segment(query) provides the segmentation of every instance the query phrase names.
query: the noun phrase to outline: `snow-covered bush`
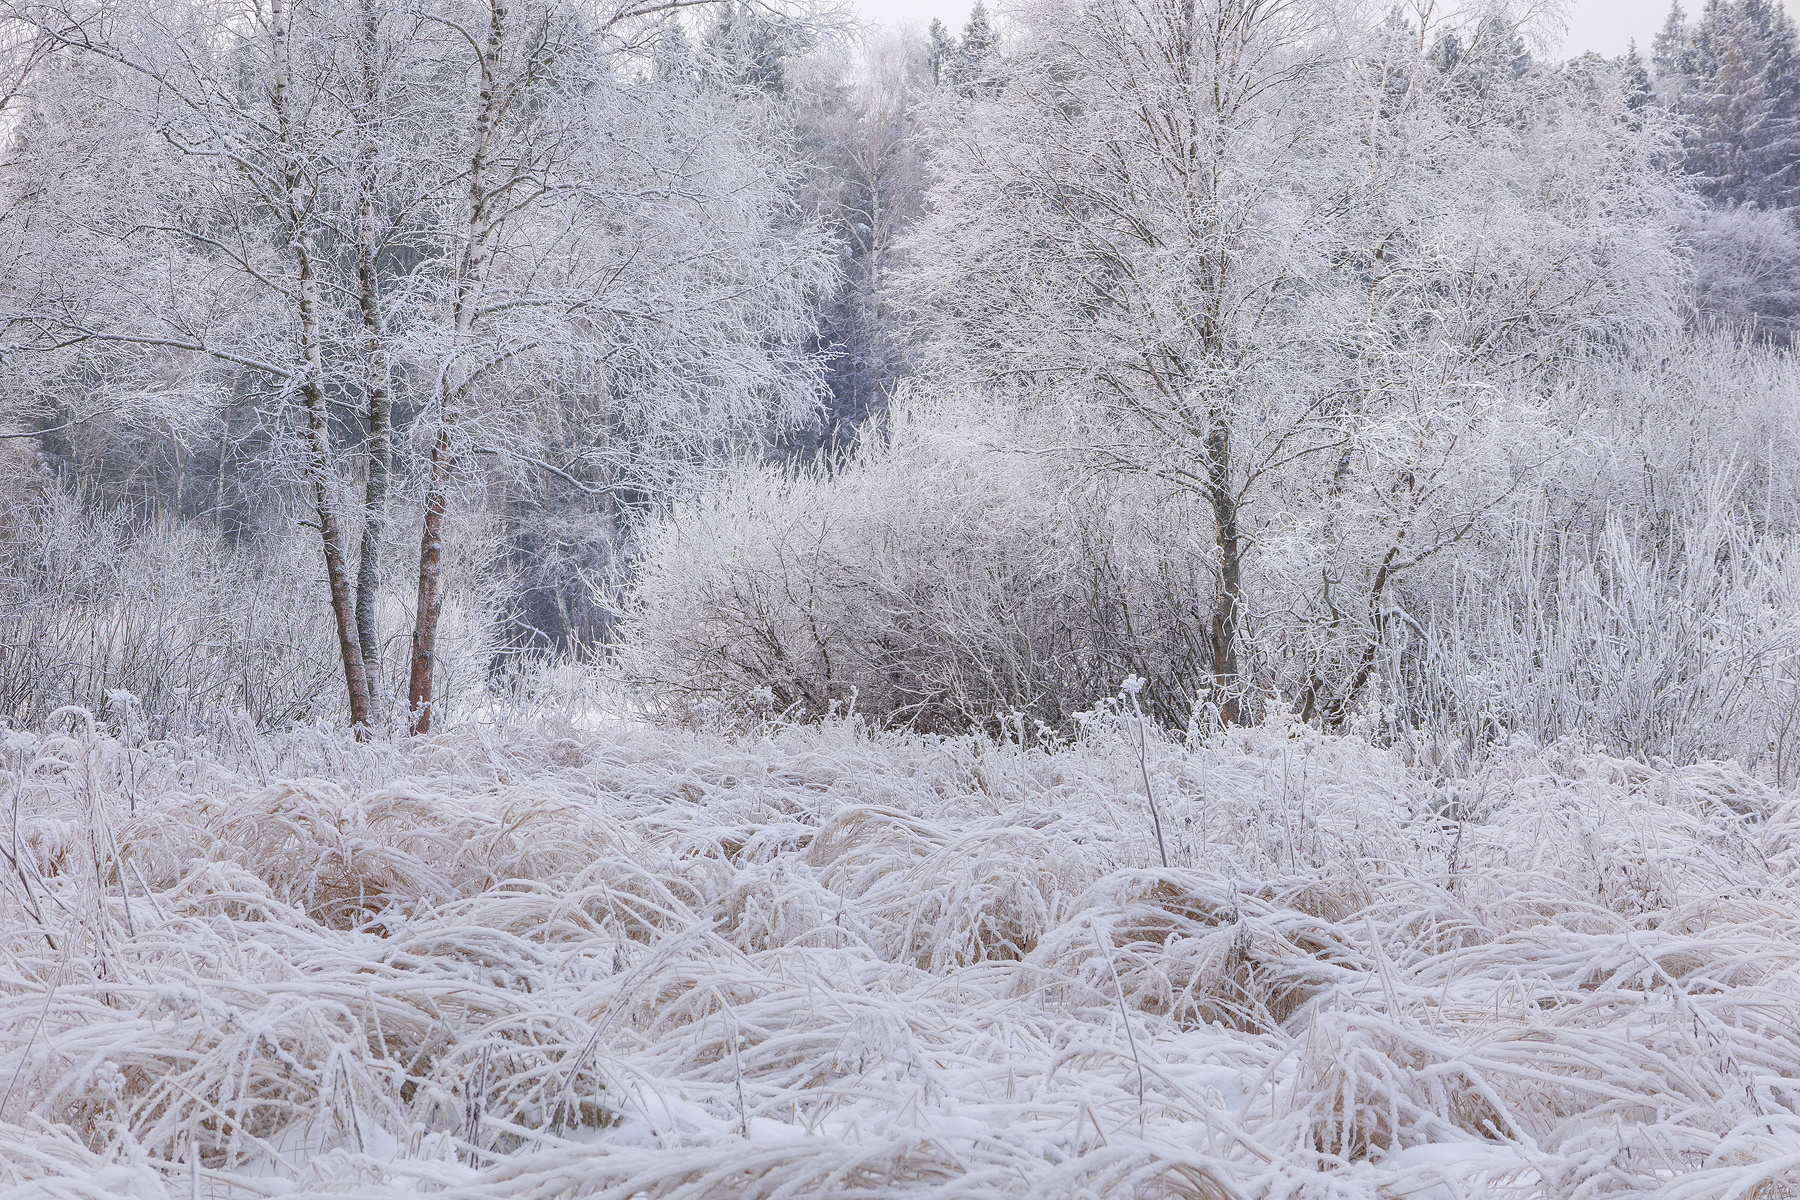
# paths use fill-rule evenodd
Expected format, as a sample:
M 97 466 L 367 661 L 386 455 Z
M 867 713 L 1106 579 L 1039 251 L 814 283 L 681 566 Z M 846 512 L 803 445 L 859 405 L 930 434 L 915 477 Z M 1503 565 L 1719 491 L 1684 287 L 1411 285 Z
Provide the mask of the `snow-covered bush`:
M 1476 472 L 1483 504 L 1448 499 L 1408 517 L 1415 562 L 1371 606 L 1368 576 L 1383 560 L 1352 495 L 1272 521 L 1245 560 L 1241 647 L 1266 709 L 1290 706 L 1309 720 L 1436 744 L 1465 766 L 1517 732 L 1546 742 L 1575 735 L 1622 753 L 1682 762 L 1726 756 L 1782 781 L 1794 774 L 1800 679 L 1800 429 L 1790 401 L 1800 384 L 1790 356 L 1720 337 L 1674 343 L 1668 357 L 1598 358 L 1536 407 L 1467 426 L 1467 437 L 1487 440 L 1432 484 L 1448 494 Z M 880 435 L 831 471 L 743 470 L 728 487 L 676 510 L 652 529 L 618 664 L 651 711 L 664 719 L 816 717 L 852 708 L 881 722 L 943 731 L 983 724 L 1028 738 L 1039 721 L 1061 729 L 1134 672 L 1152 681 L 1146 697 L 1164 726 L 1186 727 L 1209 683 L 1211 606 L 1219 562 L 1206 517 L 1149 478 L 1092 470 L 1077 433 L 1045 411 L 994 403 L 978 418 L 959 397 L 902 406 Z M 1308 699 L 1312 680 L 1352 677 L 1361 656 L 1370 678 L 1356 709 L 1335 714 Z M 1520 456 L 1551 464 L 1507 477 Z
M 134 520 L 128 513 L 98 509 L 54 488 L 26 492 L 0 522 L 0 717 L 20 727 L 35 724 L 60 705 L 79 704 L 105 713 L 110 692 L 128 692 L 156 730 L 202 727 L 235 711 L 264 727 L 342 717 L 341 689 L 332 682 L 341 669 L 328 613 L 313 584 L 319 570 L 316 546 L 292 534 L 270 529 L 231 541 L 200 525 Z M 489 646 L 488 599 L 464 584 L 458 586 L 445 667 L 462 694 L 481 687 Z M 406 646 L 393 636 L 384 647 L 387 691 L 401 685 Z M 399 630 L 400 596 L 383 596 L 387 629 Z M 458 564 L 456 578 L 470 574 Z
M 1707 321 L 1782 340 L 1790 338 L 1800 317 L 1800 229 L 1791 213 L 1746 206 L 1700 209 L 1691 215 L 1683 230 L 1696 264 L 1695 301 L 1699 315 Z
M 1567 436 L 1553 472 L 1401 596 L 1408 619 L 1392 623 L 1386 697 L 1418 725 L 1470 751 L 1506 730 L 1547 741 L 1574 734 L 1624 754 L 1682 762 L 1730 757 L 1781 783 L 1793 779 L 1797 707 L 1800 703 L 1800 465 L 1800 373 L 1791 355 L 1727 337 L 1705 337 L 1673 344 L 1665 356 L 1581 370 L 1561 400 L 1555 419 Z
M 1548 739 L 1576 734 L 1623 754 L 1682 762 L 1730 756 L 1783 784 L 1794 778 L 1800 713 L 1800 548 L 1791 537 L 1762 537 L 1701 497 L 1675 545 L 1658 544 L 1618 514 L 1593 538 L 1518 529 L 1511 556 L 1485 571 L 1467 570 L 1430 615 L 1415 661 L 1400 668 L 1425 721 L 1478 742 L 1511 729 Z
M 1178 503 L 1159 505 L 1077 469 L 1049 449 L 1055 437 L 1043 419 L 971 413 L 968 405 L 924 403 L 898 407 L 886 427 L 831 470 L 746 469 L 718 492 L 683 505 L 648 531 L 634 603 L 623 625 L 619 669 L 654 713 L 681 721 L 719 712 L 735 720 L 773 712 L 811 718 L 853 710 L 885 723 L 942 731 L 998 720 L 1012 736 L 1032 737 L 1038 723 L 1063 727 L 1133 671 L 1151 678 L 1165 720 L 1184 720 L 1202 665 L 1192 626 L 1178 614 L 1208 591 L 1209 544 Z

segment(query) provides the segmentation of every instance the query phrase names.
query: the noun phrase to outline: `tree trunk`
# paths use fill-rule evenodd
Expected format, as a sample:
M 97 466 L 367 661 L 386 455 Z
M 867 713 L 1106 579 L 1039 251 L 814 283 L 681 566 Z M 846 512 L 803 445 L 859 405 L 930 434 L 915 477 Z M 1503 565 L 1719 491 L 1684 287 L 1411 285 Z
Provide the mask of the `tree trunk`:
M 1237 524 L 1237 497 L 1232 488 L 1230 430 L 1223 418 L 1213 418 L 1206 438 L 1208 494 L 1214 517 L 1216 543 L 1219 555 L 1219 591 L 1214 607 L 1211 624 L 1212 676 L 1218 694 L 1221 722 L 1234 725 L 1240 721 L 1242 684 L 1237 642 L 1242 586 L 1243 543 Z
M 391 402 L 388 365 L 379 314 L 373 248 L 366 243 L 358 252 L 362 311 L 367 342 L 369 435 L 363 525 L 355 605 L 361 650 L 372 693 L 378 688 L 380 651 L 375 608 L 381 577 L 379 556 L 381 539 L 385 531 L 386 504 L 391 470 Z
M 441 573 L 442 525 L 446 504 L 446 491 L 451 465 L 451 451 L 447 431 L 440 428 L 430 456 L 430 481 L 423 524 L 408 698 L 410 729 L 413 734 L 428 734 L 431 725 L 438 625 L 442 599 Z
M 359 740 L 367 736 L 369 711 L 367 682 L 341 528 L 331 498 L 331 451 L 328 409 L 324 394 L 318 283 L 306 239 L 305 218 L 295 199 L 302 194 L 302 179 L 295 165 L 298 157 L 289 144 L 293 134 L 287 67 L 291 14 L 285 0 L 273 0 L 269 8 L 275 65 L 273 100 L 280 144 L 286 158 L 282 171 L 285 188 L 287 234 L 297 269 L 301 345 L 305 364 L 300 388 L 307 414 L 307 472 L 311 480 L 326 569 L 329 594 L 348 693 L 351 724 Z
M 503 100 L 495 84 L 508 16 L 504 0 L 489 0 L 490 23 L 486 42 L 479 52 L 480 84 L 469 166 L 468 198 L 462 230 L 462 248 L 452 309 L 453 340 L 438 392 L 440 426 L 430 456 L 430 480 L 423 524 L 408 698 L 411 731 L 416 734 L 429 733 L 432 717 L 437 636 L 443 593 L 441 577 L 442 531 L 449 482 L 454 463 L 448 424 L 467 384 L 452 385 L 449 380 L 455 357 L 463 354 L 475 323 L 475 309 L 491 260 L 491 242 L 498 222 L 490 222 L 486 167 Z
M 1404 537 L 1403 530 L 1386 552 L 1371 586 L 1368 600 L 1371 632 L 1341 697 L 1335 699 L 1323 712 L 1328 728 L 1341 728 L 1347 723 L 1349 711 L 1371 676 L 1387 625 L 1387 614 L 1383 607 L 1384 592 L 1401 549 L 1399 539 Z
M 351 724 L 359 739 L 367 736 L 369 714 L 368 691 L 363 652 L 358 633 L 351 585 L 344 552 L 344 538 L 330 495 L 330 437 L 326 399 L 323 394 L 316 280 L 308 253 L 302 243 L 295 247 L 300 270 L 300 301 L 302 338 L 306 361 L 306 375 L 301 387 L 308 417 L 308 473 L 312 481 L 331 602 L 348 692 Z
M 375 128 L 379 86 L 374 61 L 379 50 L 377 9 L 370 0 L 362 4 L 364 28 L 362 95 L 365 137 L 361 151 L 358 256 L 359 299 L 366 344 L 368 419 L 367 469 L 355 612 L 371 700 L 380 692 L 380 642 L 377 629 L 376 602 L 381 579 L 380 545 L 386 526 L 386 507 L 391 471 L 391 400 L 390 373 L 381 311 L 373 196 L 377 147 Z

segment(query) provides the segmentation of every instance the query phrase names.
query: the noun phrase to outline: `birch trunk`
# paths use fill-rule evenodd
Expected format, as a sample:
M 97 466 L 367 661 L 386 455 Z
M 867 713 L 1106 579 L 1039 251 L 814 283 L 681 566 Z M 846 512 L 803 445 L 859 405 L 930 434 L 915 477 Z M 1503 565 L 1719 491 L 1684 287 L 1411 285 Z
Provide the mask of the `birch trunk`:
M 422 531 L 415 624 L 409 683 L 410 729 L 415 734 L 428 733 L 431 725 L 438 628 L 442 602 L 442 521 L 447 504 L 446 489 L 452 465 L 448 433 L 441 428 L 433 445 L 430 462 L 430 480 Z
M 423 522 L 408 697 L 411 731 L 417 735 L 429 732 L 435 695 L 435 672 L 442 601 L 442 531 L 448 488 L 456 461 L 449 426 L 465 385 L 453 383 L 450 374 L 465 351 L 474 323 L 476 305 L 488 271 L 495 228 L 489 212 L 491 198 L 487 178 L 489 154 L 498 122 L 501 99 L 496 84 L 507 13 L 504 0 L 489 0 L 489 33 L 479 53 L 480 88 L 470 161 L 468 195 L 460 241 L 463 245 L 453 305 L 453 339 L 438 391 L 439 429 L 431 451 L 429 488 Z
M 1231 440 L 1229 426 L 1222 420 L 1214 420 L 1206 439 L 1208 490 L 1214 517 L 1215 535 L 1219 556 L 1219 592 L 1215 602 L 1210 632 L 1214 686 L 1219 695 L 1220 719 L 1225 725 L 1237 724 L 1240 717 L 1240 697 L 1243 690 L 1238 645 L 1242 584 L 1243 541 L 1238 524 L 1237 499 L 1231 480 Z
M 322 341 L 318 281 L 306 239 L 305 218 L 301 202 L 303 181 L 294 161 L 290 84 L 288 77 L 292 11 L 285 0 L 272 0 L 269 11 L 274 55 L 273 100 L 278 129 L 287 234 L 297 270 L 300 337 L 305 369 L 299 385 L 307 416 L 306 468 L 312 487 L 327 576 L 327 582 L 348 693 L 351 724 L 359 739 L 367 736 L 369 712 L 367 680 L 341 526 L 331 496 L 331 452 L 328 410 L 323 385 Z
M 380 282 L 377 259 L 379 248 L 372 191 L 376 185 L 375 160 L 378 151 L 375 127 L 379 85 L 375 59 L 378 52 L 377 12 L 373 0 L 362 0 L 364 51 L 361 99 L 365 102 L 365 138 L 360 152 L 361 180 L 358 217 L 358 272 L 359 298 L 366 350 L 368 436 L 363 528 L 355 603 L 356 622 L 371 700 L 379 691 L 380 644 L 377 627 L 376 602 L 381 579 L 380 544 L 386 528 L 386 511 L 391 471 L 391 395 L 390 372 L 380 300 Z
M 368 687 L 348 566 L 344 552 L 345 538 L 330 495 L 331 459 L 327 406 L 323 390 L 317 307 L 317 285 L 309 255 L 303 247 L 295 247 L 300 264 L 302 329 L 307 375 L 301 387 L 308 418 L 308 473 L 312 483 L 333 614 L 348 691 L 351 724 L 359 739 L 367 736 L 369 716 Z

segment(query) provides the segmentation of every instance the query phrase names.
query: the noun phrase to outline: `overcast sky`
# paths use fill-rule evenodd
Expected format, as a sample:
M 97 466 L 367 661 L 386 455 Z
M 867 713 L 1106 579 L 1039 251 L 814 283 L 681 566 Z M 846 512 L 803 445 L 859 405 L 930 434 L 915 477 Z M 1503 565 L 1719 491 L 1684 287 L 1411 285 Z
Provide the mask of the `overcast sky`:
M 1651 39 L 1665 18 L 1669 7 L 1668 0 L 1574 0 L 1569 12 L 1569 30 L 1563 49 L 1565 57 L 1592 50 L 1609 56 L 1623 53 L 1634 38 L 1647 56 Z M 854 0 L 868 20 L 883 24 L 909 23 L 922 27 L 935 17 L 959 32 L 966 18 L 972 0 Z M 1703 0 L 1690 0 L 1682 6 L 1692 14 L 1698 10 Z M 989 0 L 990 9 L 998 6 L 994 0 Z

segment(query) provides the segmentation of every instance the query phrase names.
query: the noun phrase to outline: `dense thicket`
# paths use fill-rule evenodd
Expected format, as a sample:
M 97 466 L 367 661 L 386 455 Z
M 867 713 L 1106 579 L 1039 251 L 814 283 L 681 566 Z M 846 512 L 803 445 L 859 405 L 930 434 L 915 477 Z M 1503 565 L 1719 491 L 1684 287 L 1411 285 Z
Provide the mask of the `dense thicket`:
M 1533 25 L 1503 10 L 1373 19 L 1327 0 L 1041 0 L 963 26 L 856 40 L 816 12 L 745 5 L 359 0 L 82 7 L 9 0 L 0 250 L 5 256 L 4 696 L 12 721 L 130 691 L 153 713 L 243 707 L 264 725 L 319 718 L 413 729 L 558 657 L 592 663 L 671 721 L 847 711 L 911 728 L 1062 731 L 1132 674 L 1153 717 L 1175 727 L 1273 716 L 1480 749 L 1511 734 L 1588 737 L 1637 755 L 1734 755 L 1785 778 L 1797 705 L 1791 327 L 1799 262 L 1800 79 L 1793 22 L 1765 0 L 1715 0 L 1692 22 L 1676 9 L 1650 58 L 1550 60 Z
M 768 438 L 809 411 L 817 377 L 812 300 L 829 278 L 814 224 L 793 206 L 791 169 L 763 108 L 741 96 L 717 59 L 683 49 L 660 6 L 543 3 L 435 6 L 322 2 L 272 6 L 150 5 L 91 14 L 50 5 L 11 5 L 13 27 L 46 49 L 36 63 L 8 159 L 6 231 L 23 268 L 11 279 L 21 352 L 8 383 L 14 417 L 39 427 L 47 467 L 80 480 L 96 501 L 180 521 L 213 518 L 233 536 L 301 497 L 320 546 L 352 723 L 372 721 L 398 686 L 413 725 L 429 723 L 445 612 L 445 517 L 469 488 L 481 490 L 498 562 L 517 568 L 492 617 L 503 644 L 570 645 L 585 629 L 575 616 L 547 622 L 584 573 L 616 588 L 618 549 L 636 509 L 668 495 L 696 470 Z M 389 652 L 382 594 L 416 583 L 410 648 Z M 403 566 L 385 543 L 394 520 L 421 549 Z
M 986 86 L 938 89 L 929 208 L 907 239 L 902 284 L 912 330 L 913 399 L 847 460 L 811 475 L 770 471 L 664 518 L 644 572 L 622 663 L 661 712 L 859 709 L 921 728 L 1056 729 L 1128 674 L 1150 680 L 1143 699 L 1165 724 L 1245 721 L 1283 708 L 1328 727 L 1430 732 L 1469 753 L 1511 733 L 1588 736 L 1643 755 L 1737 754 L 1781 776 L 1790 770 L 1792 591 L 1791 361 L 1768 337 L 1782 328 L 1775 257 L 1793 237 L 1792 213 L 1723 193 L 1701 163 L 1700 127 L 1665 73 L 1653 104 L 1638 61 L 1546 63 L 1528 53 L 1523 30 L 1495 12 L 1457 27 L 1362 23 L 1326 6 L 1226 3 L 1041 5 L 1019 13 Z M 1788 161 L 1772 150 L 1747 171 L 1770 186 Z

